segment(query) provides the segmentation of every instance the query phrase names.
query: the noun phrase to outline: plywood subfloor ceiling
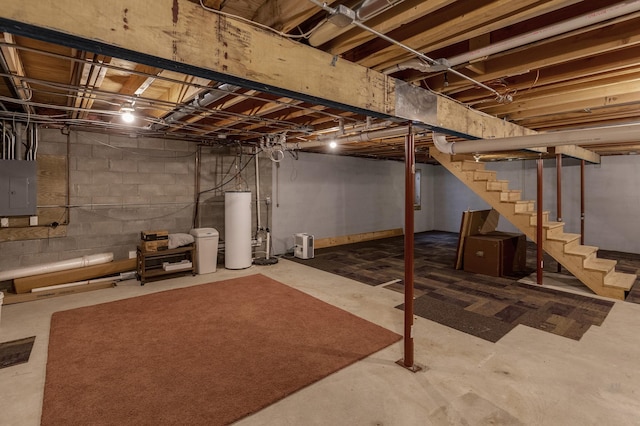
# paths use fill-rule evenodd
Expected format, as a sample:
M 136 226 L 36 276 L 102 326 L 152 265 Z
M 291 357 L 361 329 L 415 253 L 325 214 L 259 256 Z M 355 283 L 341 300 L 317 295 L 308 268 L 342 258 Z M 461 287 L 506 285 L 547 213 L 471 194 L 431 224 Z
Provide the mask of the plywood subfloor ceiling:
M 364 25 L 431 58 L 449 61 L 451 70 L 427 69 L 415 54 L 353 23 L 341 29 L 327 20 L 327 12 L 309 0 L 195 0 L 188 5 L 200 7 L 202 15 L 224 13 L 224 19 L 233 20 L 237 17 L 259 24 L 255 31 L 267 31 L 264 26 L 294 37 L 294 41 L 331 54 L 335 61 L 349 61 L 453 99 L 465 106 L 539 132 L 639 122 L 640 116 L 640 11 L 636 1 L 596 0 L 583 1 L 567 0 L 504 0 L 477 2 L 446 0 L 327 1 L 330 7 L 342 6 L 362 14 Z M 318 152 L 333 152 L 327 145 L 312 145 L 319 138 L 324 141 L 335 132 L 348 135 L 400 125 L 359 111 L 290 97 L 200 77 L 131 60 L 53 43 L 34 30 L 33 37 L 4 31 L 0 43 L 0 120 L 29 122 L 48 127 L 75 128 L 123 134 L 190 140 L 198 143 L 251 146 L 287 143 Z M 403 136 L 341 144 L 336 152 L 345 155 L 398 159 L 403 159 Z M 625 144 L 593 146 L 587 148 L 601 155 L 634 154 L 640 150 L 640 143 L 630 142 Z M 431 135 L 428 130 L 417 134 L 417 161 L 427 161 Z M 120 117 L 123 106 L 135 108 L 135 123 L 123 124 Z M 174 13 L 186 4 L 188 0 L 174 0 Z M 136 28 L 147 36 L 153 38 L 153 28 Z M 242 60 L 258 62 L 265 51 Z M 527 155 L 520 153 L 501 153 L 497 158 Z M 127 19 L 124 6 L 123 25 L 135 25 Z M 468 76 L 481 85 L 460 77 L 458 73 Z M 94 25 L 90 20 L 79 25 Z M 82 1 L 76 7 L 86 7 Z

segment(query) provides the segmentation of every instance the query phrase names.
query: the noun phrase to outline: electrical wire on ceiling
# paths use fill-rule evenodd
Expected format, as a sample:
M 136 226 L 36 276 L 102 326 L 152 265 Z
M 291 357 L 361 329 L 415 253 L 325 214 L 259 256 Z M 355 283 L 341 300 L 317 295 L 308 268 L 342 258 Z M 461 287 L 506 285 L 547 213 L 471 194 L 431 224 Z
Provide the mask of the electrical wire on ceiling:
M 351 9 L 341 6 L 341 10 L 328 6 L 326 2 L 321 2 L 317 0 L 308 0 L 328 12 L 333 16 L 339 15 L 344 16 L 342 11 L 347 10 L 354 16 L 347 16 L 348 24 L 352 24 L 372 34 L 417 56 L 416 57 L 430 65 L 449 72 L 469 81 L 478 86 L 487 90 L 495 95 L 495 100 L 500 103 L 507 103 L 512 102 L 513 98 L 507 94 L 502 94 L 490 87 L 450 67 L 441 61 L 431 58 L 423 53 L 416 50 L 364 24 L 355 18 L 355 14 Z
M 168 113 L 184 106 L 184 104 L 138 96 L 134 97 L 112 92 L 103 91 L 95 87 L 84 87 L 19 76 L 21 82 L 30 86 L 32 95 L 55 96 L 69 100 L 79 97 L 91 99 L 93 106 L 101 104 L 107 106 L 114 107 L 114 110 L 76 107 L 67 101 L 61 102 L 64 106 L 22 100 L 22 104 L 31 108 L 57 109 L 77 116 L 69 118 L 62 115 L 51 115 L 47 116 L 34 114 L 32 118 L 17 112 L 11 112 L 12 116 L 27 120 L 31 118 L 40 123 L 47 123 L 51 125 L 80 126 L 88 126 L 93 128 L 112 129 L 123 132 L 131 131 L 132 127 L 124 127 L 113 120 L 100 123 L 94 120 L 87 120 L 78 116 L 79 113 L 101 115 L 107 117 L 116 117 L 123 103 L 136 101 L 136 110 L 153 110 Z M 218 126 L 214 124 L 195 124 L 190 120 L 174 123 L 162 132 L 150 132 L 146 129 L 145 134 L 158 135 L 180 132 L 192 140 L 195 135 L 187 135 L 186 132 L 200 132 L 194 138 L 215 138 L 216 134 L 222 132 L 228 137 L 240 137 L 259 138 L 266 133 L 289 131 L 300 132 L 310 134 L 314 129 L 304 129 L 300 123 L 268 118 L 263 116 L 228 112 L 211 108 L 197 108 L 190 117 L 201 115 L 201 119 L 209 121 L 231 119 L 232 123 L 227 126 Z M 356 124 L 357 120 L 327 111 L 302 105 L 298 102 L 287 102 L 245 92 L 237 92 L 232 95 L 265 103 L 279 104 L 286 108 L 307 112 L 312 116 L 322 116 L 339 120 L 346 120 Z M 154 73 L 145 73 L 111 63 L 101 62 L 100 68 L 178 85 L 184 88 L 189 87 L 203 91 L 216 90 L 210 86 L 164 76 Z M 0 41 L 0 46 L 4 46 L 62 60 L 81 65 L 96 65 L 91 58 L 71 56 Z M 161 118 L 147 117 L 138 118 L 149 125 L 163 124 Z M 21 104 L 19 100 L 4 98 L 8 103 Z M 265 127 L 261 132 L 249 129 L 256 126 Z M 17 77 L 3 72 L 2 76 Z M 250 128 L 238 129 L 240 124 Z

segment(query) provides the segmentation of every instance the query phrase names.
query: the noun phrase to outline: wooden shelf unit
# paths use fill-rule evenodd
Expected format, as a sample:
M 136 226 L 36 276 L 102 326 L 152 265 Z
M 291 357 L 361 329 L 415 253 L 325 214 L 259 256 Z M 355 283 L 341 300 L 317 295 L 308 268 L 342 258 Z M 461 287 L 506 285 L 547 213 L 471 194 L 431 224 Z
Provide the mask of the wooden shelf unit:
M 166 250 L 156 251 L 143 251 L 141 246 L 137 246 L 137 277 L 143 286 L 148 281 L 164 279 L 173 276 L 190 273 L 195 276 L 196 274 L 196 267 L 195 244 Z M 176 263 L 183 260 L 187 260 L 191 262 L 191 266 L 185 269 L 173 270 L 163 270 L 163 262 Z

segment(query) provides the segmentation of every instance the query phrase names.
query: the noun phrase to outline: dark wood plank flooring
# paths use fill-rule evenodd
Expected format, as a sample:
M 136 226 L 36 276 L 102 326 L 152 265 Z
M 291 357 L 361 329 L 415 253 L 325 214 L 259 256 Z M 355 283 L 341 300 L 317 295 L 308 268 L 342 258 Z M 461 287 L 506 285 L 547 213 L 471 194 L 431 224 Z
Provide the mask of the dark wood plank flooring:
M 458 233 L 432 231 L 415 234 L 415 273 L 414 282 L 415 294 L 414 311 L 417 315 L 489 341 L 496 342 L 518 324 L 524 325 L 578 341 L 592 325 L 601 325 L 613 305 L 611 301 L 518 282 L 520 278 L 535 272 L 535 245 L 529 243 L 527 249 L 527 270 L 511 277 L 491 277 L 457 270 L 453 268 Z M 303 264 L 352 279 L 368 285 L 384 285 L 388 289 L 403 292 L 404 251 L 403 236 L 315 250 L 315 259 L 291 259 Z M 599 251 L 599 257 L 615 259 L 619 262 L 617 270 L 624 272 L 640 273 L 640 256 L 617 252 Z M 557 262 L 545 255 L 545 272 L 557 272 Z M 629 295 L 628 301 L 640 303 L 640 290 L 637 284 Z

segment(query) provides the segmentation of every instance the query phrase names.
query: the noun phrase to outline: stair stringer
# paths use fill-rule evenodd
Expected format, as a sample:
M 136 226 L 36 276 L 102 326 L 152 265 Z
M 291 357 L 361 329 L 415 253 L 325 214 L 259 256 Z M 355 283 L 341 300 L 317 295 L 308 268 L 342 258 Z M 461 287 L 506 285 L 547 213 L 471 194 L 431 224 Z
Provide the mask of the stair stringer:
M 548 212 L 545 212 L 543 218 L 543 249 L 552 257 L 595 293 L 601 296 L 624 300 L 625 292 L 629 290 L 636 278 L 634 275 L 615 272 L 615 262 L 596 258 L 594 252 L 589 255 L 589 250 L 576 250 L 577 245 L 585 249 L 577 243 L 579 235 L 563 233 L 564 224 L 559 222 L 548 222 Z M 469 161 L 452 161 L 451 156 L 440 152 L 434 148 L 430 148 L 430 154 L 467 186 L 534 242 L 537 238 L 537 216 L 533 201 L 524 201 L 518 200 L 520 194 L 509 193 L 507 181 L 497 181 L 496 172 L 484 170 L 484 163 L 476 163 Z M 488 190 L 489 185 L 501 189 Z M 587 269 L 586 264 L 590 264 L 592 269 Z M 575 251 L 584 253 L 576 255 Z M 574 251 L 573 255 L 566 251 Z

